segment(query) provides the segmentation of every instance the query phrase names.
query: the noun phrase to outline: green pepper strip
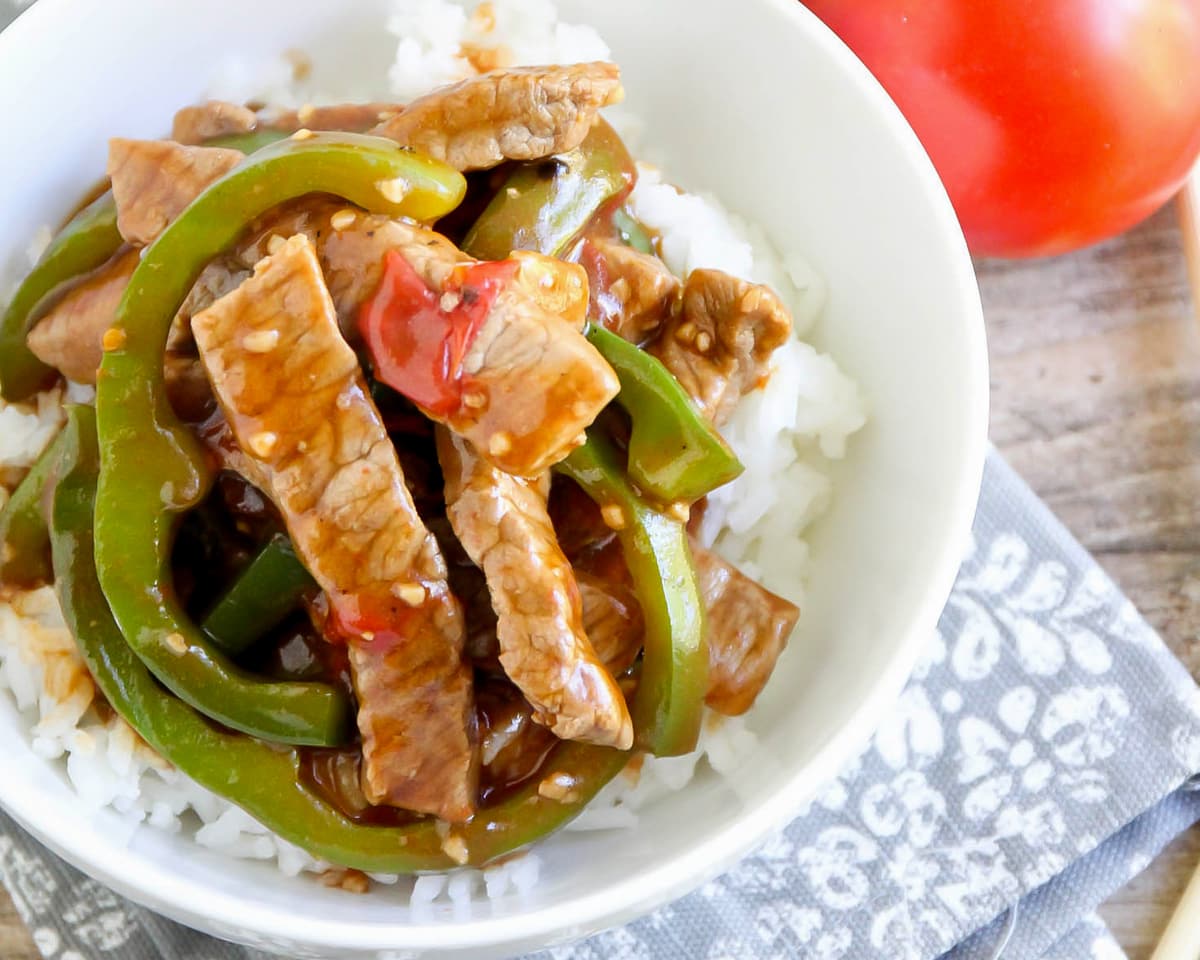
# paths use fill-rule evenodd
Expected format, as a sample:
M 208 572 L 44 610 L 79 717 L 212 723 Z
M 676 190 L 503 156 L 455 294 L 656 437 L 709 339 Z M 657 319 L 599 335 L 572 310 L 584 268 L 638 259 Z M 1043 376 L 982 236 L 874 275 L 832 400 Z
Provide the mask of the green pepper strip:
M 708 652 L 705 640 L 704 606 L 699 590 L 685 526 L 649 506 L 629 483 L 612 441 L 593 428 L 586 442 L 555 467 L 576 482 L 598 505 L 619 507 L 625 521 L 617 531 L 645 621 L 643 662 L 632 712 L 637 745 L 661 756 L 686 754 L 696 747 L 708 677 Z
M 627 472 L 643 492 L 662 502 L 692 502 L 739 476 L 744 467 L 716 430 L 697 409 L 682 386 L 658 359 L 600 325 L 591 325 L 587 337 L 618 375 L 621 390 L 616 400 L 629 414 L 632 426 Z
M 644 254 L 651 255 L 655 252 L 651 238 L 640 222 L 631 215 L 625 207 L 620 207 L 612 214 L 612 221 L 622 243 Z
M 103 454 L 96 515 L 96 556 L 100 581 L 116 619 L 132 648 L 161 682 L 196 709 L 234 729 L 273 741 L 319 745 L 342 743 L 349 726 L 350 703 L 341 691 L 327 684 L 263 681 L 235 667 L 184 614 L 170 582 L 170 552 L 176 516 L 201 501 L 212 479 L 199 442 L 176 417 L 166 397 L 162 360 L 169 324 L 207 262 L 234 243 L 249 221 L 284 201 L 312 193 L 331 193 L 378 213 L 429 221 L 453 209 L 465 192 L 465 180 L 457 171 L 375 137 L 317 134 L 303 140 L 290 139 L 262 148 L 211 185 L 146 249 L 119 306 L 114 324 L 121 345 L 105 354 L 98 377 L 97 414 Z
M 316 587 L 313 578 L 297 557 L 288 537 L 280 535 L 268 542 L 241 573 L 227 592 L 218 600 L 202 623 L 203 630 L 227 653 L 236 654 L 245 650 L 282 621 L 297 605 L 306 592 Z
M 632 187 L 635 175 L 634 164 L 619 137 L 605 121 L 600 120 L 578 148 L 545 161 L 519 165 L 501 187 L 466 236 L 461 249 L 480 259 L 497 260 L 506 259 L 513 250 L 535 250 L 550 256 L 559 256 L 605 202 Z
M 58 458 L 62 443 L 61 432 L 50 444 L 14 491 L 0 514 L 0 582 L 25 586 L 48 582 L 52 576 L 49 545 L 49 536 L 43 511 L 43 494 Z
M 218 728 L 162 688 L 129 647 L 113 619 L 98 580 L 94 562 L 93 521 L 99 460 L 93 410 L 72 406 L 52 508 L 51 528 L 56 586 L 65 617 L 87 665 L 106 700 L 152 748 L 189 777 L 242 808 L 279 835 L 331 863 L 371 872 L 400 873 L 443 870 L 459 865 L 445 853 L 437 822 L 427 819 L 397 828 L 356 823 L 305 787 L 299 777 L 300 752 L 293 748 L 280 748 Z M 501 803 L 481 810 L 469 824 L 451 830 L 465 842 L 470 864 L 480 866 L 545 836 L 573 818 L 628 763 L 627 753 L 564 741 L 556 746 L 545 770 L 568 777 L 574 795 L 567 804 L 539 796 L 537 779 L 506 797 Z
M 62 284 L 94 269 L 107 262 L 123 242 L 117 227 L 116 209 L 111 192 L 106 192 L 74 216 L 51 242 L 33 269 L 19 287 L 0 320 L 0 393 L 7 402 L 21 402 L 43 387 L 55 374 L 54 370 L 36 358 L 26 344 L 27 333 L 44 311 L 43 307 Z

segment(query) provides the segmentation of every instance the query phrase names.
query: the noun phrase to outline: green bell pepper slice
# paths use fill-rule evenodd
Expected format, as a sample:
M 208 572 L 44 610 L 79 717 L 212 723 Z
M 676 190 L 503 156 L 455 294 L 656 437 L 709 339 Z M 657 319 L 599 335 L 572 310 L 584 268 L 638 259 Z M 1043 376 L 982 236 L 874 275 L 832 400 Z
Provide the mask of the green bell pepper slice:
M 466 236 L 461 249 L 482 260 L 503 260 L 514 250 L 532 250 L 559 257 L 605 202 L 631 189 L 636 176 L 635 164 L 617 134 L 605 121 L 599 120 L 578 148 L 545 161 L 519 165 L 505 181 Z
M 230 587 L 216 602 L 202 623 L 202 629 L 226 652 L 236 654 L 245 651 L 265 634 L 284 620 L 296 607 L 305 593 L 316 589 L 315 581 L 297 557 L 287 536 L 280 535 L 271 539 L 250 562 Z
M 42 363 L 27 347 L 26 338 L 33 325 L 44 312 L 44 306 L 61 285 L 102 265 L 110 259 L 124 241 L 117 228 L 117 212 L 111 192 L 106 192 L 76 214 L 55 237 L 20 286 L 0 319 L 0 393 L 7 402 L 20 402 L 46 386 L 55 375 L 54 369 Z
M 613 212 L 612 221 L 622 243 L 644 254 L 651 255 L 655 253 L 653 243 L 648 233 L 641 223 L 630 214 L 623 205 Z
M 692 502 L 741 475 L 744 467 L 718 432 L 697 409 L 684 389 L 658 359 L 603 327 L 592 324 L 586 336 L 615 371 L 621 384 L 617 402 L 628 412 L 632 428 L 628 448 L 627 473 L 644 493 L 661 502 Z
M 93 528 L 100 461 L 93 410 L 74 406 L 70 411 L 50 517 L 56 587 L 65 618 L 89 670 L 108 703 L 157 752 L 179 770 L 213 792 L 234 803 L 288 841 L 333 864 L 370 872 L 403 873 L 447 870 L 466 862 L 479 867 L 545 836 L 578 815 L 600 789 L 626 766 L 628 753 L 565 741 L 555 746 L 545 769 L 566 778 L 571 794 L 564 803 L 538 794 L 539 780 L 530 781 L 497 804 L 480 810 L 469 824 L 448 829 L 428 817 L 405 826 L 376 826 L 354 821 L 307 788 L 300 777 L 301 753 L 297 748 L 281 748 L 215 726 L 160 686 L 127 644 L 110 611 L 97 576 Z M 462 848 L 446 841 L 461 837 Z
M 145 251 L 120 303 L 98 376 L 97 417 L 102 453 L 96 516 L 96 556 L 99 578 L 113 613 L 131 647 L 166 687 L 198 710 L 229 727 L 270 741 L 333 746 L 347 737 L 350 706 L 344 693 L 327 684 L 267 682 L 238 669 L 184 613 L 170 581 L 170 552 L 177 515 L 199 503 L 211 483 L 211 471 L 199 442 L 172 411 L 165 390 L 162 361 L 169 325 L 206 263 L 234 243 L 249 222 L 282 202 L 312 193 L 331 193 L 378 213 L 431 221 L 457 206 L 466 189 L 459 172 L 379 138 L 347 134 L 316 134 L 263 147 L 207 188 Z
M 621 520 L 616 530 L 645 620 L 644 649 L 640 676 L 632 708 L 636 745 L 660 756 L 681 755 L 694 750 L 699 736 L 704 697 L 708 686 L 708 652 L 705 636 L 705 616 L 685 525 L 648 505 L 629 483 L 613 442 L 594 428 L 588 431 L 588 440 L 554 468 L 575 481 L 598 504 L 609 511 L 618 510 Z
M 26 586 L 48 582 L 52 576 L 48 532 L 43 510 L 43 495 L 57 462 L 63 441 L 61 431 L 49 445 L 13 492 L 0 514 L 0 583 Z

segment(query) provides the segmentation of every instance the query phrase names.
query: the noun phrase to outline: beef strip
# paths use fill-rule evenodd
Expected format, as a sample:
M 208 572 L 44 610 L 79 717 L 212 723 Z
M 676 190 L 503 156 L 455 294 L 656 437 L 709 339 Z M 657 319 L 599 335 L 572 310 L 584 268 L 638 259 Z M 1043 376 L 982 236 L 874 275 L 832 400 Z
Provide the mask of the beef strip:
M 489 794 L 499 793 L 526 780 L 536 774 L 557 742 L 553 733 L 535 722 L 534 709 L 506 680 L 488 678 L 479 685 L 477 701 L 482 769 L 482 791 L 486 800 Z
M 438 434 L 438 454 L 446 480 L 447 515 L 463 548 L 485 573 L 496 614 L 501 666 L 535 709 L 535 718 L 560 737 L 628 749 L 632 743 L 632 724 L 623 696 L 597 656 L 584 630 L 580 595 L 570 565 L 558 545 L 546 508 L 547 485 L 505 474 L 477 455 L 468 442 L 443 429 Z
M 328 596 L 337 630 L 347 641 L 359 705 L 358 722 L 363 741 L 363 791 L 372 803 L 397 806 L 460 822 L 473 814 L 478 770 L 470 668 L 463 659 L 463 614 L 447 586 L 445 563 L 434 538 L 417 515 L 395 453 L 369 396 L 354 354 L 338 333 L 334 311 L 311 242 L 297 235 L 258 265 L 251 280 L 191 319 L 196 341 L 226 419 L 239 445 L 283 515 L 299 555 Z
M 610 581 L 576 568 L 574 572 L 581 597 L 584 630 L 599 660 L 613 676 L 619 676 L 632 666 L 643 646 L 644 622 L 641 609 L 632 587 L 625 583 Z
M 640 252 L 616 240 L 600 237 L 585 239 L 580 252 L 580 261 L 587 271 L 591 298 L 589 315 L 594 322 L 598 322 L 628 341 L 639 344 L 653 337 L 674 311 L 679 300 L 680 282 L 658 257 Z
M 71 289 L 38 321 L 27 337 L 28 348 L 43 362 L 58 369 L 69 379 L 83 384 L 95 384 L 97 371 L 103 355 L 102 336 L 112 325 L 129 280 L 139 263 L 139 250 L 127 247 L 106 264 Z
M 202 104 L 183 108 L 176 113 L 172 130 L 172 139 L 180 143 L 198 145 L 214 138 L 246 133 L 264 129 L 274 129 L 289 133 L 301 129 L 361 132 L 392 118 L 404 108 L 400 105 L 385 102 L 349 103 L 321 106 L 305 105 L 297 109 L 260 114 L 245 106 L 218 100 L 211 100 Z
M 462 171 L 491 168 L 506 160 L 531 161 L 573 149 L 581 143 L 597 117 L 599 108 L 619 102 L 623 96 L 618 67 L 611 63 L 597 62 L 564 66 L 529 67 L 486 73 L 434 91 L 412 102 L 401 113 L 379 125 L 373 132 L 442 161 Z
M 799 616 L 799 609 L 744 575 L 713 552 L 692 544 L 700 591 L 706 606 L 709 655 L 709 684 L 705 703 L 719 712 L 731 716 L 743 714 L 753 703 L 767 682 Z
M 319 106 L 307 104 L 295 110 L 287 110 L 260 116 L 259 127 L 290 132 L 303 128 L 318 131 L 340 131 L 359 132 L 368 130 L 395 117 L 405 108 L 401 105 L 385 102 L 369 102 L 365 103 L 347 103 Z
M 118 213 L 118 229 L 125 240 L 136 245 L 148 245 L 209 185 L 238 164 L 245 157 L 240 151 L 211 147 L 187 146 L 164 140 L 132 140 L 115 138 L 110 140 L 107 172 L 112 182 L 112 190 Z
M 171 138 L 181 144 L 198 145 L 213 138 L 251 132 L 256 128 L 258 120 L 256 113 L 247 107 L 219 100 L 210 100 L 201 104 L 182 108 L 174 116 Z
M 766 382 L 771 354 L 790 337 L 792 320 L 787 309 L 770 288 L 743 280 L 718 270 L 702 269 L 692 271 L 684 286 L 681 310 L 668 321 L 648 349 L 670 370 L 708 418 L 718 426 L 728 419 L 742 395 Z

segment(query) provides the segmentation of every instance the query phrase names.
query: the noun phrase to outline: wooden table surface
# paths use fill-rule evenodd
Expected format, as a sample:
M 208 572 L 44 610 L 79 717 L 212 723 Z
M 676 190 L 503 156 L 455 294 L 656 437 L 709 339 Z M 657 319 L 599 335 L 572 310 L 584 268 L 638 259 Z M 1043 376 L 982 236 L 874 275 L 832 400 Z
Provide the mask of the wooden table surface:
M 1179 231 L 1173 209 L 1167 209 L 1131 233 L 1098 247 L 1048 261 L 979 263 L 992 362 L 992 438 L 999 448 L 1088 549 L 1092 551 L 1199 679 L 1200 667 L 1200 493 L 1200 332 L 1193 317 Z M 1105 904 L 1102 913 L 1133 960 L 1147 959 L 1200 855 L 1200 828 L 1177 840 L 1145 873 Z M 0 889 L 0 959 L 35 960 L 38 955 L 7 898 Z

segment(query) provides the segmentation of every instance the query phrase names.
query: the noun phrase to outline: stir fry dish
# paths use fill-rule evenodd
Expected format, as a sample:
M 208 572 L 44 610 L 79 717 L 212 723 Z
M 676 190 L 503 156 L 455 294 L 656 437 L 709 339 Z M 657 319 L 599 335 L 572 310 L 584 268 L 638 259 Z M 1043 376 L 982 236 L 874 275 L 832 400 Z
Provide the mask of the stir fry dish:
M 180 110 L 168 140 L 111 140 L 105 183 L 64 226 L 15 294 L 0 322 L 0 392 L 9 403 L 27 400 L 59 379 L 95 386 L 95 402 L 70 405 L 65 426 L 0 512 L 0 583 L 15 590 L 52 582 L 84 660 L 107 704 L 169 763 L 324 862 L 371 872 L 406 873 L 484 864 L 545 836 L 573 817 L 638 754 L 682 755 L 695 749 L 706 709 L 733 716 L 748 711 L 769 678 L 799 613 L 695 540 L 707 495 L 743 470 L 719 431 L 744 394 L 765 384 L 773 352 L 791 337 L 791 316 L 772 290 L 712 269 L 675 277 L 627 203 L 638 169 L 600 110 L 623 97 L 617 67 L 597 63 L 494 71 L 401 104 L 356 104 L 278 111 L 213 101 Z

